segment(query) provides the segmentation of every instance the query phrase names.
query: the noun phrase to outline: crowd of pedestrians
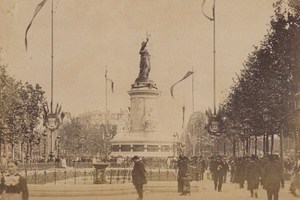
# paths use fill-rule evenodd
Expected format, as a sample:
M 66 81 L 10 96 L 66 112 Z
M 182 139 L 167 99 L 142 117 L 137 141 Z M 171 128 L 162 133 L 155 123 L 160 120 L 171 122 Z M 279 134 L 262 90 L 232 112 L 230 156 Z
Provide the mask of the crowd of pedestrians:
M 258 190 L 260 187 L 266 190 L 266 195 L 268 200 L 278 200 L 280 188 L 284 186 L 284 173 L 287 179 L 292 174 L 290 190 L 293 195 L 297 196 L 296 189 L 300 187 L 300 160 L 295 166 L 295 162 L 291 159 L 286 159 L 282 162 L 277 155 L 267 155 L 260 158 L 254 155 L 235 158 L 230 158 L 222 157 L 219 155 L 208 158 L 201 157 L 194 157 L 190 158 L 186 156 L 180 155 L 177 161 L 178 173 L 177 179 L 178 183 L 178 192 L 182 195 L 187 194 L 186 188 L 191 180 L 189 175 L 189 165 L 193 166 L 197 168 L 197 176 L 192 180 L 203 180 L 204 174 L 208 175 L 205 177 L 213 181 L 214 190 L 220 192 L 222 191 L 222 186 L 227 180 L 227 175 L 230 175 L 230 182 L 238 185 L 240 189 L 246 188 L 250 192 L 250 196 L 254 198 L 258 198 Z

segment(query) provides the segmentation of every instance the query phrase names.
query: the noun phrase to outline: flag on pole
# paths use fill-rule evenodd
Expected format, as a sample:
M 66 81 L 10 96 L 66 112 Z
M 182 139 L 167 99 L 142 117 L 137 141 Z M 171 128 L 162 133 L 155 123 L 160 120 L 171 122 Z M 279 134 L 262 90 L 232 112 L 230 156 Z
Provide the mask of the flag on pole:
M 174 86 L 187 78 L 195 72 L 192 71 L 188 71 L 183 78 L 178 81 L 172 85 L 170 89 L 171 95 L 173 98 L 174 96 L 174 91 L 173 93 L 174 89 Z
M 27 37 L 28 31 L 31 26 L 34 19 L 43 6 L 46 2 L 48 0 L 43 0 L 42 2 L 37 5 L 32 19 L 26 29 L 25 34 L 25 47 L 27 52 L 28 43 L 27 42 Z
M 111 88 L 113 94 L 114 92 L 114 82 L 110 79 L 107 77 L 107 71 L 106 69 L 105 74 L 106 81 L 110 81 L 111 83 Z
M 209 17 L 204 11 L 204 7 L 206 0 L 203 0 L 202 7 L 202 12 L 205 17 L 211 21 L 215 20 L 214 19 L 214 5 L 213 8 L 213 17 Z M 215 1 L 216 0 L 214 0 L 214 1 Z

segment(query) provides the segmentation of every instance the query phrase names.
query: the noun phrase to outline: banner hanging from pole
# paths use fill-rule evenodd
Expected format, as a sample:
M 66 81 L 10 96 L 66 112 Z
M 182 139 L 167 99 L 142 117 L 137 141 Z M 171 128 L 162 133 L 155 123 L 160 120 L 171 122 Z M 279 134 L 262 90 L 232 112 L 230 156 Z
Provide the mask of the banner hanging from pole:
M 195 72 L 192 71 L 188 71 L 184 76 L 184 77 L 172 85 L 170 89 L 171 95 L 174 99 L 174 89 L 175 85 L 179 83 L 184 80 L 190 76 Z
M 28 47 L 27 36 L 28 32 L 31 26 L 34 19 L 38 13 L 42 8 L 46 2 L 48 0 L 43 0 L 42 2 L 37 5 L 32 19 L 26 29 L 25 34 L 25 44 L 26 52 Z

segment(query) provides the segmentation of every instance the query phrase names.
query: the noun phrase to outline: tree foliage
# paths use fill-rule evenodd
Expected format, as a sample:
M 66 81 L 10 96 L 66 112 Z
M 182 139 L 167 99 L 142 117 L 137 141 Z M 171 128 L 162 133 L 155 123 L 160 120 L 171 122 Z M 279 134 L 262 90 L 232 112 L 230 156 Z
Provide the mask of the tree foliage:
M 37 83 L 35 86 L 26 82 L 24 85 L 21 81 L 16 80 L 8 74 L 5 65 L 0 65 L 0 133 L 0 144 L 6 142 L 10 143 L 12 147 L 19 142 L 31 142 L 38 141 L 41 137 L 41 133 L 35 130 L 40 123 L 41 125 L 42 108 L 45 102 L 44 96 L 44 92 L 41 87 Z
M 233 86 L 226 102 L 219 108 L 223 110 L 222 115 L 226 116 L 231 123 L 227 124 L 242 124 L 245 119 L 249 119 L 252 134 L 258 136 L 262 134 L 266 124 L 263 115 L 269 115 L 268 126 L 269 131 L 276 134 L 283 130 L 287 133 L 291 133 L 293 129 L 293 125 L 290 119 L 293 118 L 293 110 L 295 109 L 294 98 L 296 91 L 296 84 L 300 79 L 300 15 L 300 5 L 299 1 L 295 0 L 286 1 L 282 0 L 278 0 L 274 5 L 274 14 L 271 19 L 269 32 L 264 38 L 259 46 L 255 47 L 254 51 L 250 53 L 244 64 L 244 67 Z

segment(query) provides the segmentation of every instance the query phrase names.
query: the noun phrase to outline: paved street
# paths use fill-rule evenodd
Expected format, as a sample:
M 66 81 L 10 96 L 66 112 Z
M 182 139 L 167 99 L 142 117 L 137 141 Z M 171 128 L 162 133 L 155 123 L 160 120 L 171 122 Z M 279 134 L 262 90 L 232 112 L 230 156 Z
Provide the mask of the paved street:
M 194 200 L 200 200 L 198 199 L 207 200 L 248 200 L 255 199 L 250 197 L 250 193 L 245 189 L 239 189 L 237 184 L 227 183 L 222 186 L 224 186 L 222 192 L 215 192 L 213 189 L 213 182 L 209 180 L 204 181 L 199 183 L 199 187 L 200 191 L 196 193 L 192 193 L 191 196 L 182 196 L 176 193 L 168 192 L 150 192 L 146 190 L 144 196 L 144 200 L 187 200 L 185 199 Z M 133 200 L 137 198 L 137 194 L 123 194 L 125 195 L 103 196 L 71 197 L 31 197 L 30 200 L 53 200 L 51 199 L 60 200 L 96 200 L 100 199 L 111 200 Z M 288 190 L 288 183 L 286 183 L 286 187 L 280 190 L 279 197 L 280 200 L 295 200 L 297 199 L 290 194 Z M 258 195 L 258 199 L 262 200 L 267 199 L 265 190 L 259 189 Z

